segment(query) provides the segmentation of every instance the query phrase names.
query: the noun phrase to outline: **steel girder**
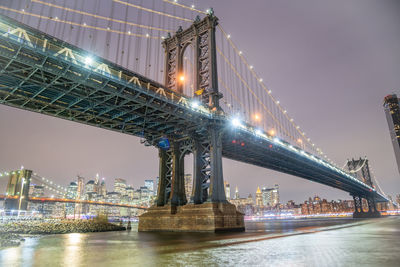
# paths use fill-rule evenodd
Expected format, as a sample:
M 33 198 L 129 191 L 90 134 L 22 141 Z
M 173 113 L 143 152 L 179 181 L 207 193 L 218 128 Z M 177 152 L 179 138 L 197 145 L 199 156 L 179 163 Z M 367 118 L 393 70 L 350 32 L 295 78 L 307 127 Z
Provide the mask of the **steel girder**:
M 9 51 L 0 50 L 1 63 L 8 67 L 16 66 L 7 73 L 0 76 L 2 84 L 6 81 L 16 88 L 10 92 L 3 86 L 2 94 L 8 94 L 2 98 L 2 103 L 82 122 L 88 124 L 134 134 L 141 133 L 150 139 L 166 134 L 173 134 L 184 135 L 184 127 L 200 128 L 198 122 L 206 123 L 209 118 L 189 111 L 183 107 L 158 95 L 131 84 L 120 85 L 111 79 L 105 79 L 98 74 L 85 70 L 77 69 L 71 62 L 61 59 L 56 60 L 49 55 L 41 55 L 45 52 L 35 54 L 37 59 L 44 58 L 40 63 L 32 57 L 20 58 L 20 52 L 14 54 Z M 26 66 L 34 66 L 34 70 L 28 76 L 12 74 L 16 70 L 21 69 L 21 65 Z M 32 53 L 30 46 L 24 47 L 24 43 L 10 44 L 17 48 L 12 50 L 26 53 L 25 49 Z M 43 85 L 43 79 L 33 79 L 34 73 L 39 73 L 42 77 L 44 72 L 50 81 Z M 21 99 L 23 103 L 13 103 L 8 100 L 11 95 Z M 86 73 L 83 79 L 74 76 L 78 71 Z M 150 109 L 149 116 L 145 117 L 140 109 Z M 30 87 L 30 93 L 27 89 L 19 94 L 15 89 Z M 101 86 L 93 83 L 93 79 L 102 80 Z M 13 81 L 3 75 L 12 75 Z M 66 81 L 63 83 L 55 83 L 61 79 Z M 139 127 L 146 123 L 147 127 L 143 129 Z M 85 116 L 90 110 L 91 116 Z M 129 127 L 136 129 L 129 131 Z M 114 90 L 119 86 L 120 90 Z M 103 101 L 96 100 L 103 98 Z M 115 105 L 116 101 L 120 104 Z
M 305 158 L 300 156 L 295 153 L 276 144 L 272 141 L 268 142 L 246 132 L 238 130 L 231 131 L 226 132 L 223 144 L 223 156 L 232 159 L 290 174 L 320 183 L 346 191 L 353 195 L 360 195 L 365 197 L 374 196 L 377 201 L 387 201 L 385 197 L 375 191 L 371 192 L 367 186 L 352 180 L 339 173 Z M 242 142 L 245 146 L 240 146 Z M 235 143 L 231 142 L 235 139 Z

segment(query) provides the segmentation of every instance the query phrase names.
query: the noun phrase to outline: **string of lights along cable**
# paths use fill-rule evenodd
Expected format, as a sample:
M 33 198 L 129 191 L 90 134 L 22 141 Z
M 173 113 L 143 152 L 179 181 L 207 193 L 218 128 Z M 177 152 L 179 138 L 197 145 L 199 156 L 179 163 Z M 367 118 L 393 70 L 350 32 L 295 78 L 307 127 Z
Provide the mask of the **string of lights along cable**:
M 115 0 L 105 1 L 97 0 L 89 1 L 73 0 L 69 1 L 53 0 L 14 0 L 0 3 L 0 12 L 5 15 L 78 47 L 90 53 L 86 56 L 88 62 L 95 61 L 99 58 L 104 58 L 122 67 L 140 74 L 163 85 L 165 62 L 163 44 L 164 39 L 176 32 L 181 28 L 188 28 L 198 16 L 203 17 L 213 11 L 208 7 L 201 7 L 201 1 L 167 0 Z M 255 134 L 267 136 L 279 140 L 283 140 L 292 146 L 308 152 L 317 157 L 322 158 L 334 168 L 342 169 L 332 162 L 330 158 L 318 147 L 298 124 L 279 100 L 279 92 L 273 93 L 271 88 L 267 86 L 260 71 L 247 59 L 245 44 L 240 45 L 235 42 L 235 38 L 219 22 L 216 33 L 218 85 L 219 89 L 223 96 L 220 104 L 223 111 L 236 125 L 250 125 L 255 130 Z M 196 95 L 193 59 L 195 52 L 193 48 L 185 49 L 184 62 L 184 74 L 180 78 L 184 84 L 182 94 L 192 97 Z

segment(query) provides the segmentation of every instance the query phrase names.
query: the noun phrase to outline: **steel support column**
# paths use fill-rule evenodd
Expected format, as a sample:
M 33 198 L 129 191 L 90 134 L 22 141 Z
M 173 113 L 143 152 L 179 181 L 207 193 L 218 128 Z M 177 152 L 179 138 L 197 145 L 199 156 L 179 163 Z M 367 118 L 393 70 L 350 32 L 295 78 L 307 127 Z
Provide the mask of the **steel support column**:
M 209 131 L 210 145 L 210 159 L 211 165 L 210 182 L 208 202 L 226 202 L 226 197 L 224 187 L 223 177 L 222 160 L 222 130 L 215 127 L 211 127 Z
M 202 186 L 203 182 L 203 177 L 201 169 L 202 169 L 202 161 L 203 163 L 202 157 L 204 150 L 202 146 L 200 141 L 195 139 L 193 143 L 193 187 L 191 199 L 190 201 L 194 203 L 195 204 L 199 204 L 203 203 L 203 190 Z
M 171 188 L 172 166 L 172 151 L 170 150 L 167 151 L 162 149 L 159 149 L 159 181 L 158 185 L 156 205 L 159 206 L 163 206 L 168 203 L 169 195 L 170 197 Z
M 185 191 L 184 176 L 184 154 L 181 150 L 181 144 L 178 142 L 174 142 L 172 149 L 172 155 L 173 161 L 171 191 L 170 202 L 172 206 L 178 206 L 185 205 L 187 202 Z
M 363 213 L 362 204 L 362 198 L 359 196 L 353 196 L 354 204 L 355 211 L 354 213 L 356 214 Z

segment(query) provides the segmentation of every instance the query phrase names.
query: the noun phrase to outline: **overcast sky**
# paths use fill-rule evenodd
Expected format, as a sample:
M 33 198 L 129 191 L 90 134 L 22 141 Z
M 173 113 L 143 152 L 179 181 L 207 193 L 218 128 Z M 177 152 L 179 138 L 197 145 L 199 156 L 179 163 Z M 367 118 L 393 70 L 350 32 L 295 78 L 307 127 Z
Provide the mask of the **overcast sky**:
M 183 3 L 205 9 L 212 6 L 221 23 L 282 104 L 293 116 L 298 124 L 332 160 L 343 166 L 347 158 L 367 156 L 375 174 L 385 192 L 392 195 L 400 193 L 400 179 L 382 105 L 384 96 L 400 90 L 400 1 L 377 0 L 338 0 L 334 1 L 314 0 L 291 1 L 241 0 L 217 0 L 188 1 L 179 0 Z M 158 174 L 157 149 L 141 145 L 138 138 L 51 117 L 45 116 L 0 105 L 0 171 L 16 169 L 22 165 L 65 186 L 79 174 L 89 179 L 99 173 L 110 184 L 116 178 L 124 178 L 135 187 L 142 185 L 145 179 L 154 179 Z M 224 175 L 231 185 L 231 193 L 237 185 L 242 197 L 255 192 L 258 186 L 271 186 L 277 182 L 280 186 L 281 201 L 285 202 L 293 198 L 297 203 L 317 194 L 327 199 L 350 198 L 347 193 L 292 176 L 224 159 Z M 192 163 L 188 156 L 186 164 L 190 172 Z

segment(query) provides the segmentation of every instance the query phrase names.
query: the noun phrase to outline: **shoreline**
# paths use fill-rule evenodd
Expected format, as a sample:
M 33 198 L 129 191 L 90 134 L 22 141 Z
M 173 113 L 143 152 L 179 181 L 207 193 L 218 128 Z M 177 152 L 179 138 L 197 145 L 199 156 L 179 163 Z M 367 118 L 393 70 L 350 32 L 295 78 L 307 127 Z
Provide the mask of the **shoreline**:
M 21 242 L 25 241 L 25 237 L 57 234 L 80 233 L 100 232 L 117 231 L 125 231 L 126 228 L 106 221 L 96 220 L 55 220 L 50 221 L 13 221 L 4 223 L 0 223 L 0 249 L 11 247 L 19 246 Z

